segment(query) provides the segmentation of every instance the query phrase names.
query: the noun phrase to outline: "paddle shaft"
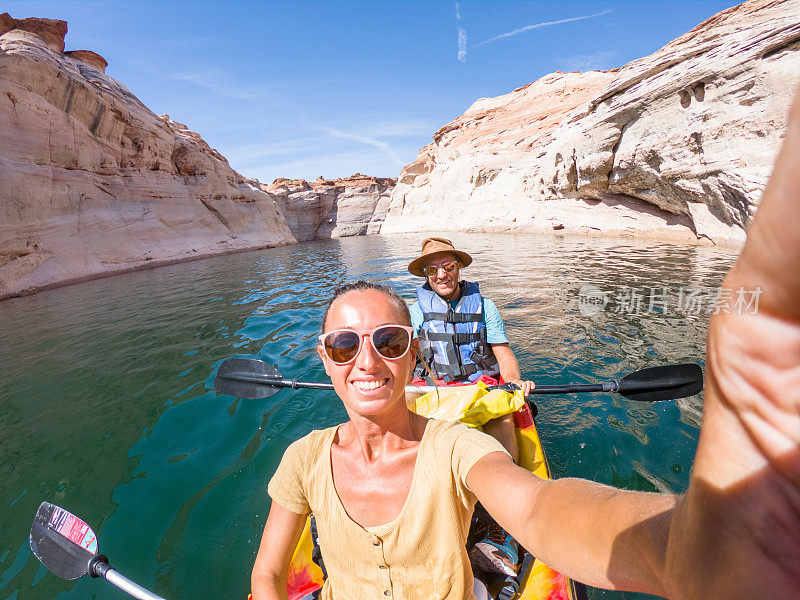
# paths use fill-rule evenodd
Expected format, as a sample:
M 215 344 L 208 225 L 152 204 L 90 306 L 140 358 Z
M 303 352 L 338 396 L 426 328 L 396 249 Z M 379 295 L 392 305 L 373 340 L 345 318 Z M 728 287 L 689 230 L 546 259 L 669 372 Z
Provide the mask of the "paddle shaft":
M 257 373 L 250 373 L 241 371 L 237 371 L 226 374 L 227 378 L 243 381 L 257 383 L 277 387 L 285 387 L 295 389 L 318 389 L 333 390 L 335 386 L 331 383 L 305 382 L 294 379 L 277 378 Z
M 94 563 L 92 575 L 102 577 L 107 581 L 130 595 L 141 600 L 166 600 L 155 594 L 124 576 L 117 571 L 106 562 L 98 562 Z
M 241 371 L 237 371 L 226 374 L 227 378 L 241 381 L 257 383 L 277 387 L 282 387 L 296 389 L 313 389 L 334 390 L 334 385 L 331 383 L 309 382 L 300 381 L 296 379 L 276 378 L 256 373 L 250 373 Z M 435 386 L 418 386 L 410 385 L 405 387 L 407 392 L 427 392 L 435 390 Z
M 618 381 L 610 381 L 596 384 L 575 384 L 553 385 L 541 385 L 537 386 L 529 392 L 529 396 L 536 395 L 574 393 L 601 392 L 614 392 L 618 391 Z M 416 391 L 426 393 L 434 391 L 437 389 L 443 390 L 448 388 L 448 386 L 439 386 L 438 388 L 434 386 L 407 386 L 406 391 Z M 504 388 L 504 384 L 499 386 L 490 386 L 489 389 L 497 388 Z
M 616 392 L 619 388 L 618 381 L 610 381 L 594 384 L 575 384 L 553 385 L 538 385 L 530 391 L 528 395 L 547 394 L 579 393 L 594 392 Z
M 334 390 L 333 383 L 309 382 L 300 381 L 296 379 L 276 378 L 256 373 L 239 371 L 230 373 L 226 377 L 242 381 L 258 383 L 270 386 L 297 389 L 313 389 Z M 540 385 L 531 390 L 529 395 L 599 392 L 615 392 L 619 390 L 619 381 L 616 380 L 593 384 Z M 407 385 L 405 391 L 427 393 L 439 389 L 444 389 L 448 386 L 423 386 Z M 653 388 L 659 388 L 661 385 L 655 384 Z M 642 387 L 648 387 L 645 383 Z
M 591 384 L 538 385 L 530 391 L 530 395 L 581 393 L 618 393 L 631 400 L 649 402 L 687 397 L 702 391 L 702 369 L 692 362 L 687 364 L 659 366 L 637 370 L 620 379 Z M 219 391 L 237 396 L 256 399 L 270 396 L 282 388 L 335 390 L 332 383 L 307 382 L 283 378 L 275 367 L 254 359 L 234 358 L 222 362 L 213 386 Z M 407 385 L 406 392 L 428 393 L 441 387 Z M 504 384 L 497 387 L 512 391 L 517 388 L 512 384 Z M 244 382 L 240 387 L 229 382 Z M 273 390 L 263 393 L 264 388 Z
M 618 390 L 617 381 L 612 381 L 595 384 L 577 384 L 555 385 L 545 385 L 537 386 L 530 391 L 529 395 L 544 394 L 557 394 L 570 393 L 593 392 L 613 392 Z M 437 390 L 442 390 L 453 389 L 448 386 L 416 386 L 410 385 L 406 387 L 406 391 L 428 393 Z M 496 386 L 489 386 L 489 389 L 499 388 L 504 389 L 506 384 Z M 512 389 L 506 391 L 513 391 Z

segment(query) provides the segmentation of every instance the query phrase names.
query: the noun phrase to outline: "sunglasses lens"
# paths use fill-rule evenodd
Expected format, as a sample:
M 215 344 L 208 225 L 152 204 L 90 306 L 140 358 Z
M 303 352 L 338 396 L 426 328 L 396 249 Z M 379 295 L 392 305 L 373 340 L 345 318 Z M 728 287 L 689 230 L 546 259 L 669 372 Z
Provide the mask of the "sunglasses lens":
M 377 329 L 373 332 L 372 339 L 375 349 L 384 357 L 390 359 L 397 358 L 405 354 L 409 347 L 410 343 L 410 336 L 409 332 L 402 328 L 394 326 L 385 326 Z
M 361 337 L 355 331 L 336 331 L 324 338 L 324 349 L 328 356 L 336 363 L 345 363 L 351 360 L 355 357 L 359 350 Z
M 444 270 L 447 273 L 452 273 L 456 268 L 456 262 L 449 262 L 442 265 L 425 267 L 423 270 L 424 274 L 428 277 L 433 277 L 437 275 L 440 268 Z

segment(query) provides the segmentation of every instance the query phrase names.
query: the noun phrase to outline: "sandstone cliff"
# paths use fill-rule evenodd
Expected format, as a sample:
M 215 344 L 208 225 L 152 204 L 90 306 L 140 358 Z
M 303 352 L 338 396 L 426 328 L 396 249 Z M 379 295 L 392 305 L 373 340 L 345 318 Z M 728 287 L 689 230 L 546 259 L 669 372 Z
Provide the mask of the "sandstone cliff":
M 90 51 L 63 52 L 67 23 L 45 19 L 14 19 L 6 14 L 0 15 L 0 269 L 0 298 L 61 284 L 129 270 L 228 252 L 295 243 L 276 200 L 230 168 L 226 159 L 185 126 L 152 113 L 127 88 L 104 74 L 106 60 Z
M 800 1 L 751 0 L 716 15 L 654 53 L 610 72 L 554 73 L 504 96 L 476 101 L 463 115 L 434 134 L 434 142 L 421 150 L 416 161 L 401 171 L 381 233 L 452 230 L 553 231 L 694 240 L 737 241 L 744 239 L 744 229 L 755 210 L 785 128 L 788 107 L 800 77 Z
M 392 179 L 371 177 L 357 174 L 343 179 L 327 180 L 320 177 L 312 183 L 302 180 L 277 179 L 270 185 L 260 187 L 277 199 L 292 233 L 298 241 L 322 238 L 330 238 L 378 233 L 388 208 L 391 192 L 396 182 Z

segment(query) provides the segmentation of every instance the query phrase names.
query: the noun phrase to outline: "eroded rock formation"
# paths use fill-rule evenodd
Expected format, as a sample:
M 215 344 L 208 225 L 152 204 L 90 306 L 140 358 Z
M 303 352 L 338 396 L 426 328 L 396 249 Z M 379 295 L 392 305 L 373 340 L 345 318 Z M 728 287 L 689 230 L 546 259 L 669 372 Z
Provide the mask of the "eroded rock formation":
M 391 192 L 396 182 L 394 179 L 370 177 L 357 173 L 349 178 L 330 180 L 320 178 L 310 183 L 304 180 L 277 179 L 270 185 L 261 188 L 277 198 L 294 237 L 299 241 L 322 238 L 330 238 L 378 233 L 388 208 Z
M 227 252 L 295 243 L 275 198 L 231 169 L 226 159 L 185 126 L 152 113 L 125 87 L 103 73 L 107 62 L 92 51 L 80 50 L 64 53 L 65 22 L 42 19 L 14 19 L 6 14 L 0 15 L 0 251 L 0 298 L 55 285 L 161 264 Z
M 654 53 L 610 72 L 554 73 L 502 97 L 478 100 L 460 117 L 434 134 L 434 142 L 421 150 L 418 159 L 401 171 L 381 233 L 453 230 L 556 231 L 723 242 L 743 240 L 744 229 L 755 210 L 786 125 L 786 117 L 800 71 L 800 1 L 752 0 L 717 14 Z

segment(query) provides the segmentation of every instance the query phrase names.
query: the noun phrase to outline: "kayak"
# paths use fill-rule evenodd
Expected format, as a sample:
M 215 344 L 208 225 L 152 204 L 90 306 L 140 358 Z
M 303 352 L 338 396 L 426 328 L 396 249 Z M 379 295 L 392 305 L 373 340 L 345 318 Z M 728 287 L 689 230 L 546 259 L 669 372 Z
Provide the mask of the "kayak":
M 515 595 L 505 597 L 523 600 L 586 600 L 585 586 L 562 575 L 528 554 L 527 557 L 519 556 L 523 564 L 517 579 L 519 587 Z M 308 519 L 290 564 L 287 579 L 287 592 L 289 600 L 311 600 L 322 587 L 324 580 L 323 572 L 314 560 L 315 551 L 311 527 L 311 519 Z M 515 428 L 519 449 L 519 464 L 540 478 L 550 479 L 550 470 L 540 440 L 531 408 L 526 404 L 515 414 Z M 489 591 L 493 598 L 499 590 L 490 586 Z M 535 412 L 536 407 L 531 403 Z

